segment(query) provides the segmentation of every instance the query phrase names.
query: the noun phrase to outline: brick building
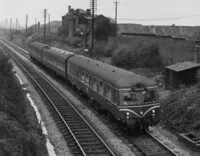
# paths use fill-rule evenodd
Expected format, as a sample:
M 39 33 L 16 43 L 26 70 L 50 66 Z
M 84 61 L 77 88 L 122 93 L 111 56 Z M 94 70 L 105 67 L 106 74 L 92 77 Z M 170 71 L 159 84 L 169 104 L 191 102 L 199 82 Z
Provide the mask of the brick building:
M 89 38 L 91 38 L 91 27 L 92 19 L 90 11 L 90 9 L 87 9 L 86 11 L 82 9 L 77 9 L 75 10 L 70 7 L 72 6 L 68 6 L 68 12 L 66 15 L 62 16 L 62 34 L 68 36 L 70 36 L 84 34 L 88 33 Z M 100 40 L 106 40 L 108 37 L 110 26 L 110 19 L 102 15 L 97 15 L 96 17 L 95 15 L 94 25 L 95 39 Z

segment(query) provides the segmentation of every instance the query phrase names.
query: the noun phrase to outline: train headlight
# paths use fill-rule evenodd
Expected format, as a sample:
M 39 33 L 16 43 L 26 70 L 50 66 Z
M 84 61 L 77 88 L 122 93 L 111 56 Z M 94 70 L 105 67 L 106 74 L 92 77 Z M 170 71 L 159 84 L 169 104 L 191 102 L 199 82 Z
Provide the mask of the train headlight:
M 155 114 L 155 110 L 152 110 L 152 115 L 154 118 Z
M 140 111 L 141 116 L 143 113 L 143 111 Z
M 126 118 L 129 118 L 130 117 L 130 113 L 128 112 L 126 112 Z
M 124 105 L 127 105 L 128 103 L 124 101 Z

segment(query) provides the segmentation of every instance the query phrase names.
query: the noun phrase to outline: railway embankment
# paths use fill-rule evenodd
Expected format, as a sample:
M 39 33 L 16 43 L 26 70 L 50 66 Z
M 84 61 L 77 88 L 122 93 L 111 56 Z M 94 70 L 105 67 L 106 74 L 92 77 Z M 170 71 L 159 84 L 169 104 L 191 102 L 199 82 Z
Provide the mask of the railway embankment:
M 12 64 L 8 56 L 7 57 L 0 48 L 0 155 L 3 156 L 12 155 L 19 156 L 23 155 L 30 156 L 42 155 L 44 156 L 48 155 L 46 148 L 46 143 L 45 136 L 43 135 L 41 127 L 37 120 L 35 112 L 30 104 L 28 100 L 25 96 L 27 91 L 23 89 L 14 73 Z

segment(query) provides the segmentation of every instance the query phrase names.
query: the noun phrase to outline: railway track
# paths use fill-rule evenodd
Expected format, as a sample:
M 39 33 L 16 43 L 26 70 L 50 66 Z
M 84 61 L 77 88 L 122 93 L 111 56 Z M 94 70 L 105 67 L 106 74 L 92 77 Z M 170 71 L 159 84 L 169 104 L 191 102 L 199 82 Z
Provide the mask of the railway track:
M 178 156 L 174 153 L 168 148 L 160 142 L 149 133 L 141 134 L 137 136 L 129 136 L 124 130 L 120 130 L 120 129 L 118 125 L 117 127 L 115 121 L 117 120 L 112 121 L 111 117 L 109 115 L 105 117 L 104 113 L 103 115 L 102 113 L 101 115 L 94 110 L 91 106 L 87 105 L 89 107 L 95 111 L 98 117 L 99 115 L 105 124 L 107 124 L 112 131 L 123 140 L 125 140 L 126 143 L 130 145 L 134 145 L 130 148 L 137 154 L 135 155 L 154 156 Z M 16 48 L 22 52 L 20 53 L 25 53 L 27 54 L 24 50 L 18 47 Z M 58 124 L 62 125 L 62 122 L 61 122 L 55 118 Z M 60 128 L 64 135 L 65 133 L 62 127 Z M 89 103 L 83 99 L 80 99 L 85 103 Z M 16 47 L 13 43 L 12 46 L 14 48 Z M 64 110 L 63 110 L 64 112 L 66 111 Z M 74 117 L 72 116 L 71 116 L 72 118 Z M 117 129 L 118 127 L 119 129 Z M 136 150 L 137 148 L 137 152 Z
M 163 144 L 157 139 L 149 132 L 147 131 L 143 133 L 139 133 L 135 135 L 133 135 L 127 134 L 127 129 L 126 129 L 119 123 L 118 125 L 116 124 L 117 120 L 110 116 L 111 115 L 106 116 L 102 114 L 102 119 L 109 127 L 116 135 L 128 144 L 132 151 L 138 155 L 145 156 L 177 156 L 177 154 L 172 151 L 166 146 Z M 134 145 L 132 146 L 129 145 Z M 139 153 L 138 151 L 139 149 Z
M 12 48 L 10 48 L 7 51 L 26 74 L 37 87 L 42 95 L 42 98 L 47 105 L 54 119 L 62 133 L 67 142 L 72 154 L 79 156 L 89 156 L 93 155 L 98 156 L 98 155 L 105 156 L 116 156 L 112 151 L 95 131 L 92 127 L 81 115 L 67 99 L 53 86 L 41 75 L 37 71 L 33 69 L 29 63 L 23 61 L 16 55 L 12 52 Z
M 174 153 L 168 148 L 160 142 L 155 138 L 148 132 L 147 132 L 143 134 L 139 134 L 141 135 L 135 137 L 131 137 L 130 140 L 143 154 L 143 155 L 148 156 L 176 156 L 176 154 Z

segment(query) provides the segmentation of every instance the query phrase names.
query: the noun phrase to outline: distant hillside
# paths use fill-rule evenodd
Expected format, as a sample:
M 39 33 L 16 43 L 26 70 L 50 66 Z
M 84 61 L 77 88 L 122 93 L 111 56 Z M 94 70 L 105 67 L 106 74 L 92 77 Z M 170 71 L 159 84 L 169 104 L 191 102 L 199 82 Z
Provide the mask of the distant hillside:
M 129 33 L 137 33 L 152 34 L 168 36 L 181 37 L 188 38 L 192 39 L 193 35 L 194 35 L 199 32 L 200 34 L 200 26 L 162 26 L 156 26 L 152 25 L 148 26 L 144 26 L 139 24 L 118 24 L 118 32 L 119 34 L 124 32 Z M 62 25 L 62 21 L 52 21 L 50 24 L 50 28 L 52 33 L 57 33 L 58 31 L 58 27 L 60 27 Z M 35 25 L 31 25 L 33 26 L 29 27 L 29 30 L 35 31 Z M 41 24 L 40 28 L 40 32 L 42 32 L 44 31 L 43 24 Z M 113 22 L 110 17 L 111 23 L 113 23 Z M 47 24 L 47 30 L 48 28 L 48 22 Z M 48 30 L 47 31 L 48 33 Z
M 58 28 L 62 25 L 62 22 L 60 21 L 54 21 L 50 22 L 50 27 L 51 33 L 57 33 L 58 32 Z M 35 25 L 33 25 L 28 28 L 30 32 L 31 31 L 35 31 L 35 27 L 36 29 Z M 44 30 L 44 24 L 41 24 L 40 27 L 40 32 L 41 34 Z M 49 23 L 46 24 L 47 29 L 47 33 L 49 30 Z
M 142 33 L 147 34 L 145 33 L 152 34 L 168 36 L 181 37 L 188 38 L 192 38 L 195 33 L 200 32 L 200 26 L 166 26 L 155 26 L 153 25 L 149 26 L 145 26 L 138 24 L 118 24 L 118 32 L 119 34 L 124 32 L 129 33 Z

